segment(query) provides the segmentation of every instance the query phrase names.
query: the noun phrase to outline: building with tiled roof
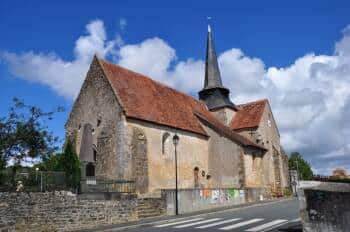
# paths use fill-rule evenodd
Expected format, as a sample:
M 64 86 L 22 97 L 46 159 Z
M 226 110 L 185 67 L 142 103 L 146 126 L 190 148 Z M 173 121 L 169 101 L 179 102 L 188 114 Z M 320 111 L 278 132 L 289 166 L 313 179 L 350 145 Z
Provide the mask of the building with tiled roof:
M 208 31 L 204 86 L 199 92 L 199 100 L 156 81 L 151 78 L 114 64 L 95 56 L 92 62 L 80 92 L 74 104 L 66 126 L 67 139 L 73 140 L 81 162 L 82 178 L 92 184 L 99 180 L 130 180 L 135 181 L 137 193 L 142 194 L 174 188 L 175 162 L 175 152 L 177 157 L 178 188 L 244 188 L 251 187 L 263 189 L 265 193 L 279 191 L 288 186 L 288 171 L 285 164 L 285 158 L 281 155 L 280 140 L 277 125 L 273 117 L 270 105 L 266 99 L 239 105 L 234 104 L 230 98 L 230 90 L 223 86 L 211 31 L 209 26 Z M 177 137 L 179 142 L 174 141 Z

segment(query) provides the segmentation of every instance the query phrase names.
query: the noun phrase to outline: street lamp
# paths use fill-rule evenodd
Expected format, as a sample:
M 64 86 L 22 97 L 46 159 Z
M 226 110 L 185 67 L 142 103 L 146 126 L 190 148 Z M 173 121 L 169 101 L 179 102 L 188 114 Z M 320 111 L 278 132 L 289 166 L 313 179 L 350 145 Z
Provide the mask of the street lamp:
M 38 178 L 38 173 L 39 169 L 37 166 L 35 170 L 36 172 L 36 183 L 39 181 L 37 180 Z
M 176 215 L 180 214 L 178 212 L 178 182 L 177 165 L 177 146 L 179 141 L 179 137 L 176 133 L 173 137 L 173 142 L 175 149 L 175 213 Z

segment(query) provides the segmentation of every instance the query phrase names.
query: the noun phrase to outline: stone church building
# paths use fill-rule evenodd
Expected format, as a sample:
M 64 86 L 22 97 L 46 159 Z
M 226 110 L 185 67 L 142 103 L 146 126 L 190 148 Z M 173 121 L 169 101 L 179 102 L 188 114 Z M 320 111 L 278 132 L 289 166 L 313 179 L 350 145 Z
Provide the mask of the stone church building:
M 268 100 L 264 99 L 239 105 L 234 104 L 229 97 L 230 91 L 222 83 L 211 31 L 209 26 L 208 31 L 204 86 L 198 93 L 199 99 L 193 97 L 151 79 L 151 78 L 114 64 L 95 56 L 65 126 L 67 139 L 73 140 L 81 162 L 82 178 L 90 178 L 114 180 L 133 180 L 136 184 L 136 191 L 141 194 L 157 192 L 162 189 L 175 189 L 175 147 L 176 146 L 178 179 L 179 188 L 264 188 L 268 192 L 281 193 L 284 188 L 288 187 L 288 171 L 287 158 L 280 145 L 280 135 Z M 180 139 L 176 145 L 172 142 L 175 134 Z

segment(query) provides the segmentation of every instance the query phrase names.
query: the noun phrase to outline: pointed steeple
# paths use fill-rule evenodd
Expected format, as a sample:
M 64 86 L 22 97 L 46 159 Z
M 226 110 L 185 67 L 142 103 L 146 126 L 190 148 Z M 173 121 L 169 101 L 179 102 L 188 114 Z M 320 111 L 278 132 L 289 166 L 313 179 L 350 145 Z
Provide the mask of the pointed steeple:
M 216 53 L 213 40 L 212 35 L 210 24 L 208 24 L 207 46 L 206 54 L 205 73 L 205 79 L 204 88 L 206 89 L 216 87 L 223 87 L 220 73 L 218 65 Z
M 208 23 L 207 47 L 206 53 L 205 74 L 204 88 L 199 92 L 199 99 L 205 102 L 209 110 L 213 110 L 225 107 L 228 107 L 237 110 L 236 106 L 233 104 L 229 98 L 229 93 L 230 93 L 229 89 L 225 88 L 222 83 L 220 72 L 218 64 L 217 57 L 215 49 L 212 35 L 212 31 L 210 26 Z

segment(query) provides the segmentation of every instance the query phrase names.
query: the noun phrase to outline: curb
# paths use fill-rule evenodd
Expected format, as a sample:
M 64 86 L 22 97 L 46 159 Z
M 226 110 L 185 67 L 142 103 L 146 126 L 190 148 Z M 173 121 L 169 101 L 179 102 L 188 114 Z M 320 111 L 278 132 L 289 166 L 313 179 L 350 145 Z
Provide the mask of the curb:
M 101 231 L 108 232 L 117 231 L 121 231 L 132 228 L 135 228 L 152 224 L 156 221 L 159 223 L 175 222 L 183 219 L 184 218 L 189 218 L 207 215 L 215 214 L 219 212 L 223 212 L 236 211 L 241 209 L 268 205 L 287 201 L 295 199 L 294 197 L 285 197 L 287 198 L 282 198 L 264 201 L 262 202 L 255 202 L 242 204 L 238 205 L 214 208 L 212 209 L 193 212 L 181 214 L 177 216 L 173 215 L 168 216 L 168 215 L 164 216 L 152 217 L 135 221 L 117 224 L 97 227 L 92 229 L 78 230 L 75 232 L 84 232 Z

